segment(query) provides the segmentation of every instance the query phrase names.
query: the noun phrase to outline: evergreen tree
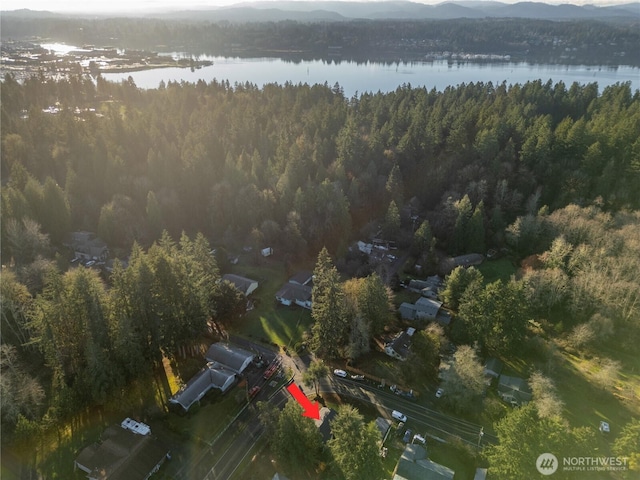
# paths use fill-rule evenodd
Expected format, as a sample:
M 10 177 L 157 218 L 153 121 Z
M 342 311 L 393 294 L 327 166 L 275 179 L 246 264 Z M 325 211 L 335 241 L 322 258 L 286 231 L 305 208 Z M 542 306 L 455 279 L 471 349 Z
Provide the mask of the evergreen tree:
M 393 240 L 397 239 L 399 232 L 401 224 L 400 212 L 399 211 L 396 203 L 392 200 L 388 208 L 387 212 L 385 216 L 385 221 L 383 226 L 383 230 L 385 238 Z
M 379 434 L 374 421 L 366 425 L 361 414 L 354 407 L 343 405 L 338 408 L 338 414 L 331 423 L 331 429 L 333 437 L 328 443 L 329 449 L 334 460 L 338 471 L 345 480 L 358 480 L 367 478 L 371 479 L 383 477 L 382 461 L 380 455 L 378 446 Z
M 465 244 L 465 251 L 479 253 L 484 253 L 486 249 L 485 242 L 484 211 L 484 202 L 480 201 L 476 206 L 473 213 L 466 227 Z
M 312 292 L 312 317 L 314 321 L 312 328 L 313 335 L 312 342 L 312 347 L 317 356 L 324 358 L 333 359 L 339 356 L 341 346 L 345 343 L 348 332 L 348 321 L 345 310 L 344 294 L 337 270 L 333 264 L 327 249 L 323 248 L 319 253 L 314 272 L 314 282 Z

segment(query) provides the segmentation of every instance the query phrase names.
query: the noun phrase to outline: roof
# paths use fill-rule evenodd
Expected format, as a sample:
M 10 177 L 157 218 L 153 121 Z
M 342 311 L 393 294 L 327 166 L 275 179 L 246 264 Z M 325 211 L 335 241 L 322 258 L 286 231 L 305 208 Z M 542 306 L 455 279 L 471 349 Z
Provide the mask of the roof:
M 399 310 L 402 318 L 407 319 L 414 319 L 416 315 L 417 309 L 415 305 L 407 302 L 404 302 L 400 305 Z
M 530 401 L 532 397 L 532 392 L 526 380 L 518 377 L 513 377 L 500 374 L 498 386 L 498 391 L 501 396 L 511 396 L 512 398 L 520 403 Z
M 447 467 L 431 461 L 426 458 L 427 454 L 426 449 L 419 445 L 411 444 L 407 444 L 403 453 L 396 467 L 393 480 L 453 480 L 455 472 Z
M 153 436 L 136 434 L 119 426 L 112 426 L 107 428 L 101 437 L 101 441 L 82 450 L 75 461 L 82 470 L 89 470 L 91 477 L 102 480 L 145 480 L 157 466 L 164 461 L 169 450 Z
M 495 377 L 499 376 L 503 368 L 503 364 L 498 358 L 492 357 L 487 360 L 484 367 L 484 371 L 485 375 L 490 375 Z
M 313 276 L 313 271 L 304 271 L 298 272 L 293 276 L 289 279 L 289 283 L 301 285 L 305 285 L 309 284 L 312 280 Z
M 231 274 L 225 274 L 222 278 L 223 281 L 227 281 L 231 283 L 240 291 L 245 294 L 248 292 L 251 286 L 258 283 L 257 281 L 239 275 Z
M 405 358 L 408 356 L 410 349 L 412 332 L 405 331 L 394 337 L 396 338 L 387 344 L 399 355 Z
M 250 352 L 233 345 L 220 342 L 211 345 L 205 354 L 205 358 L 210 362 L 215 362 L 236 372 L 240 373 L 253 358 L 255 355 Z
M 322 407 L 319 412 L 321 418 L 317 419 L 313 419 L 320 432 L 325 443 L 332 438 L 331 428 L 330 424 L 337 415 L 337 412 L 334 410 L 326 407 Z
M 416 308 L 419 316 L 422 315 L 426 316 L 430 318 L 435 318 L 443 303 L 426 297 L 420 297 L 415 303 Z
M 282 286 L 280 290 L 275 294 L 276 298 L 292 301 L 298 300 L 299 301 L 312 301 L 312 288 L 306 285 L 302 285 L 291 283 L 287 283 Z
M 272 480 L 289 480 L 288 478 L 283 475 L 276 472 L 273 477 Z
M 193 377 L 189 381 L 184 387 L 171 398 L 170 402 L 179 404 L 187 411 L 194 403 L 198 401 L 210 390 L 214 388 L 222 390 L 227 383 L 231 378 L 235 378 L 235 373 L 220 366 L 214 363 L 210 363 Z
M 477 468 L 475 472 L 474 479 L 475 480 L 485 480 L 487 477 L 487 468 Z
M 392 424 L 391 420 L 388 419 L 383 417 L 377 417 L 376 420 L 376 426 L 380 433 L 382 439 L 384 438 Z

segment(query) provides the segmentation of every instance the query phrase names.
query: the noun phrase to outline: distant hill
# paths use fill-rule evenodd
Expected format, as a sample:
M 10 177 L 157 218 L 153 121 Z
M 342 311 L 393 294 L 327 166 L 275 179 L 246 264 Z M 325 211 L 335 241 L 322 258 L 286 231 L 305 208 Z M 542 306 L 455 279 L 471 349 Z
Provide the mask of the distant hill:
M 590 5 L 582 6 L 569 4 L 555 5 L 539 2 L 523 2 L 511 4 L 495 1 L 484 1 L 462 0 L 430 5 L 407 1 L 358 2 L 350 1 L 305 1 L 278 0 L 266 2 L 246 2 L 223 7 L 206 7 L 158 13 L 146 13 L 126 14 L 121 16 L 143 16 L 156 18 L 201 21 L 251 22 L 293 20 L 302 22 L 323 21 L 339 21 L 357 19 L 411 19 L 415 20 L 431 19 L 482 18 L 488 17 L 558 20 L 601 19 L 623 18 L 629 20 L 640 20 L 640 2 L 627 3 L 619 5 L 600 7 Z M 42 18 L 62 15 L 56 13 L 23 9 L 1 14 L 29 18 Z

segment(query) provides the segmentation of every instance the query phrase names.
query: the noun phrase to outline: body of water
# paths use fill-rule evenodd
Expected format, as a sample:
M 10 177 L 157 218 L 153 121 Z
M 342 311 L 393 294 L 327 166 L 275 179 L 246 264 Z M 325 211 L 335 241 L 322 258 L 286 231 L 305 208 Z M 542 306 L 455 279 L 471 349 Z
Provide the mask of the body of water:
M 436 61 L 387 63 L 377 62 L 358 63 L 349 61 L 320 60 L 295 62 L 276 58 L 250 58 L 199 56 L 200 61 L 204 59 L 213 61 L 213 65 L 193 70 L 186 68 L 167 68 L 118 73 L 104 73 L 102 78 L 118 82 L 131 76 L 138 87 L 147 89 L 158 87 L 161 81 L 185 81 L 194 83 L 200 80 L 207 82 L 228 80 L 231 84 L 250 82 L 260 87 L 269 83 L 285 83 L 330 84 L 339 83 L 348 98 L 358 92 L 390 92 L 404 84 L 441 91 L 448 87 L 477 82 L 500 84 L 504 82 L 512 84 L 536 80 L 557 82 L 562 81 L 569 87 L 574 81 L 583 84 L 597 82 L 601 92 L 604 87 L 620 82 L 630 82 L 633 90 L 640 89 L 640 68 L 628 66 L 609 67 L 604 66 L 557 65 L 502 62 L 484 63 L 440 60 Z M 50 44 L 49 48 L 60 51 L 76 48 L 60 44 Z

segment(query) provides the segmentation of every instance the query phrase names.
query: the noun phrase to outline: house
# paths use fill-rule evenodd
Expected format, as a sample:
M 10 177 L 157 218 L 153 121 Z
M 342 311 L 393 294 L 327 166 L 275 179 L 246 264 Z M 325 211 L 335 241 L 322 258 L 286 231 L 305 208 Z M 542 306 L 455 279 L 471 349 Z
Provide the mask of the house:
M 412 279 L 407 286 L 408 289 L 414 292 L 421 293 L 422 296 L 435 300 L 439 299 L 438 298 L 438 293 L 440 289 L 443 285 L 443 281 L 441 277 L 435 275 L 423 280 Z
M 373 244 L 369 243 L 365 243 L 361 241 L 357 241 L 357 245 L 360 252 L 369 255 L 372 253 L 373 248 Z
M 180 405 L 185 411 L 189 411 L 192 405 L 198 402 L 212 389 L 217 389 L 224 393 L 235 383 L 237 377 L 235 373 L 214 362 L 210 362 L 168 401 L 173 404 Z
M 304 308 L 311 309 L 312 305 L 312 288 L 306 285 L 301 285 L 293 283 L 285 283 L 275 296 L 277 301 L 284 305 L 289 306 L 295 304 Z
M 232 284 L 242 293 L 246 296 L 248 296 L 254 291 L 258 288 L 258 282 L 254 280 L 238 275 L 232 274 L 226 274 L 222 276 L 222 281 L 226 281 Z
M 64 243 L 65 246 L 72 249 L 76 258 L 88 260 L 106 261 L 109 255 L 109 251 L 106 243 L 95 235 L 94 233 L 85 231 L 80 231 L 76 232 L 72 232 Z
M 484 375 L 488 377 L 498 378 L 500 375 L 503 368 L 503 364 L 498 358 L 492 357 L 487 360 L 484 369 Z
M 442 304 L 443 303 L 426 297 L 422 297 L 413 304 L 404 301 L 399 307 L 399 311 L 403 319 L 415 320 L 416 319 L 436 320 Z
M 412 335 L 415 333 L 415 328 L 408 328 L 406 331 L 402 332 L 398 335 L 390 342 L 385 345 L 385 353 L 390 356 L 399 360 L 405 361 L 409 355 Z
M 532 400 L 532 392 L 527 382 L 523 379 L 504 375 L 500 375 L 498 386 L 498 394 L 504 401 L 509 403 L 513 406 L 521 406 Z
M 432 461 L 427 458 L 427 452 L 424 447 L 416 444 L 407 444 L 403 453 L 398 462 L 394 471 L 393 480 L 453 480 L 455 472 L 447 467 Z
M 145 480 L 158 470 L 168 457 L 170 450 L 149 433 L 145 435 L 136 433 L 130 429 L 115 425 L 108 427 L 101 435 L 100 441 L 83 449 L 74 461 L 74 466 L 85 472 L 90 480 Z
M 457 267 L 460 266 L 467 268 L 467 267 L 480 265 L 484 260 L 484 256 L 481 254 L 475 253 L 470 254 L 447 258 L 440 262 L 439 267 L 440 273 L 447 275 Z
M 332 438 L 331 427 L 331 423 L 336 416 L 337 416 L 337 412 L 334 410 L 326 407 L 322 407 L 319 412 L 320 415 L 320 419 L 314 419 L 316 426 L 319 430 L 322 437 L 324 443 L 328 442 Z
M 289 279 L 289 283 L 299 285 L 311 286 L 313 281 L 313 272 L 309 271 L 299 271 L 294 276 Z
M 220 342 L 211 345 L 204 356 L 208 362 L 215 362 L 220 366 L 238 374 L 242 373 L 250 364 L 255 356 L 254 354 L 236 346 Z

